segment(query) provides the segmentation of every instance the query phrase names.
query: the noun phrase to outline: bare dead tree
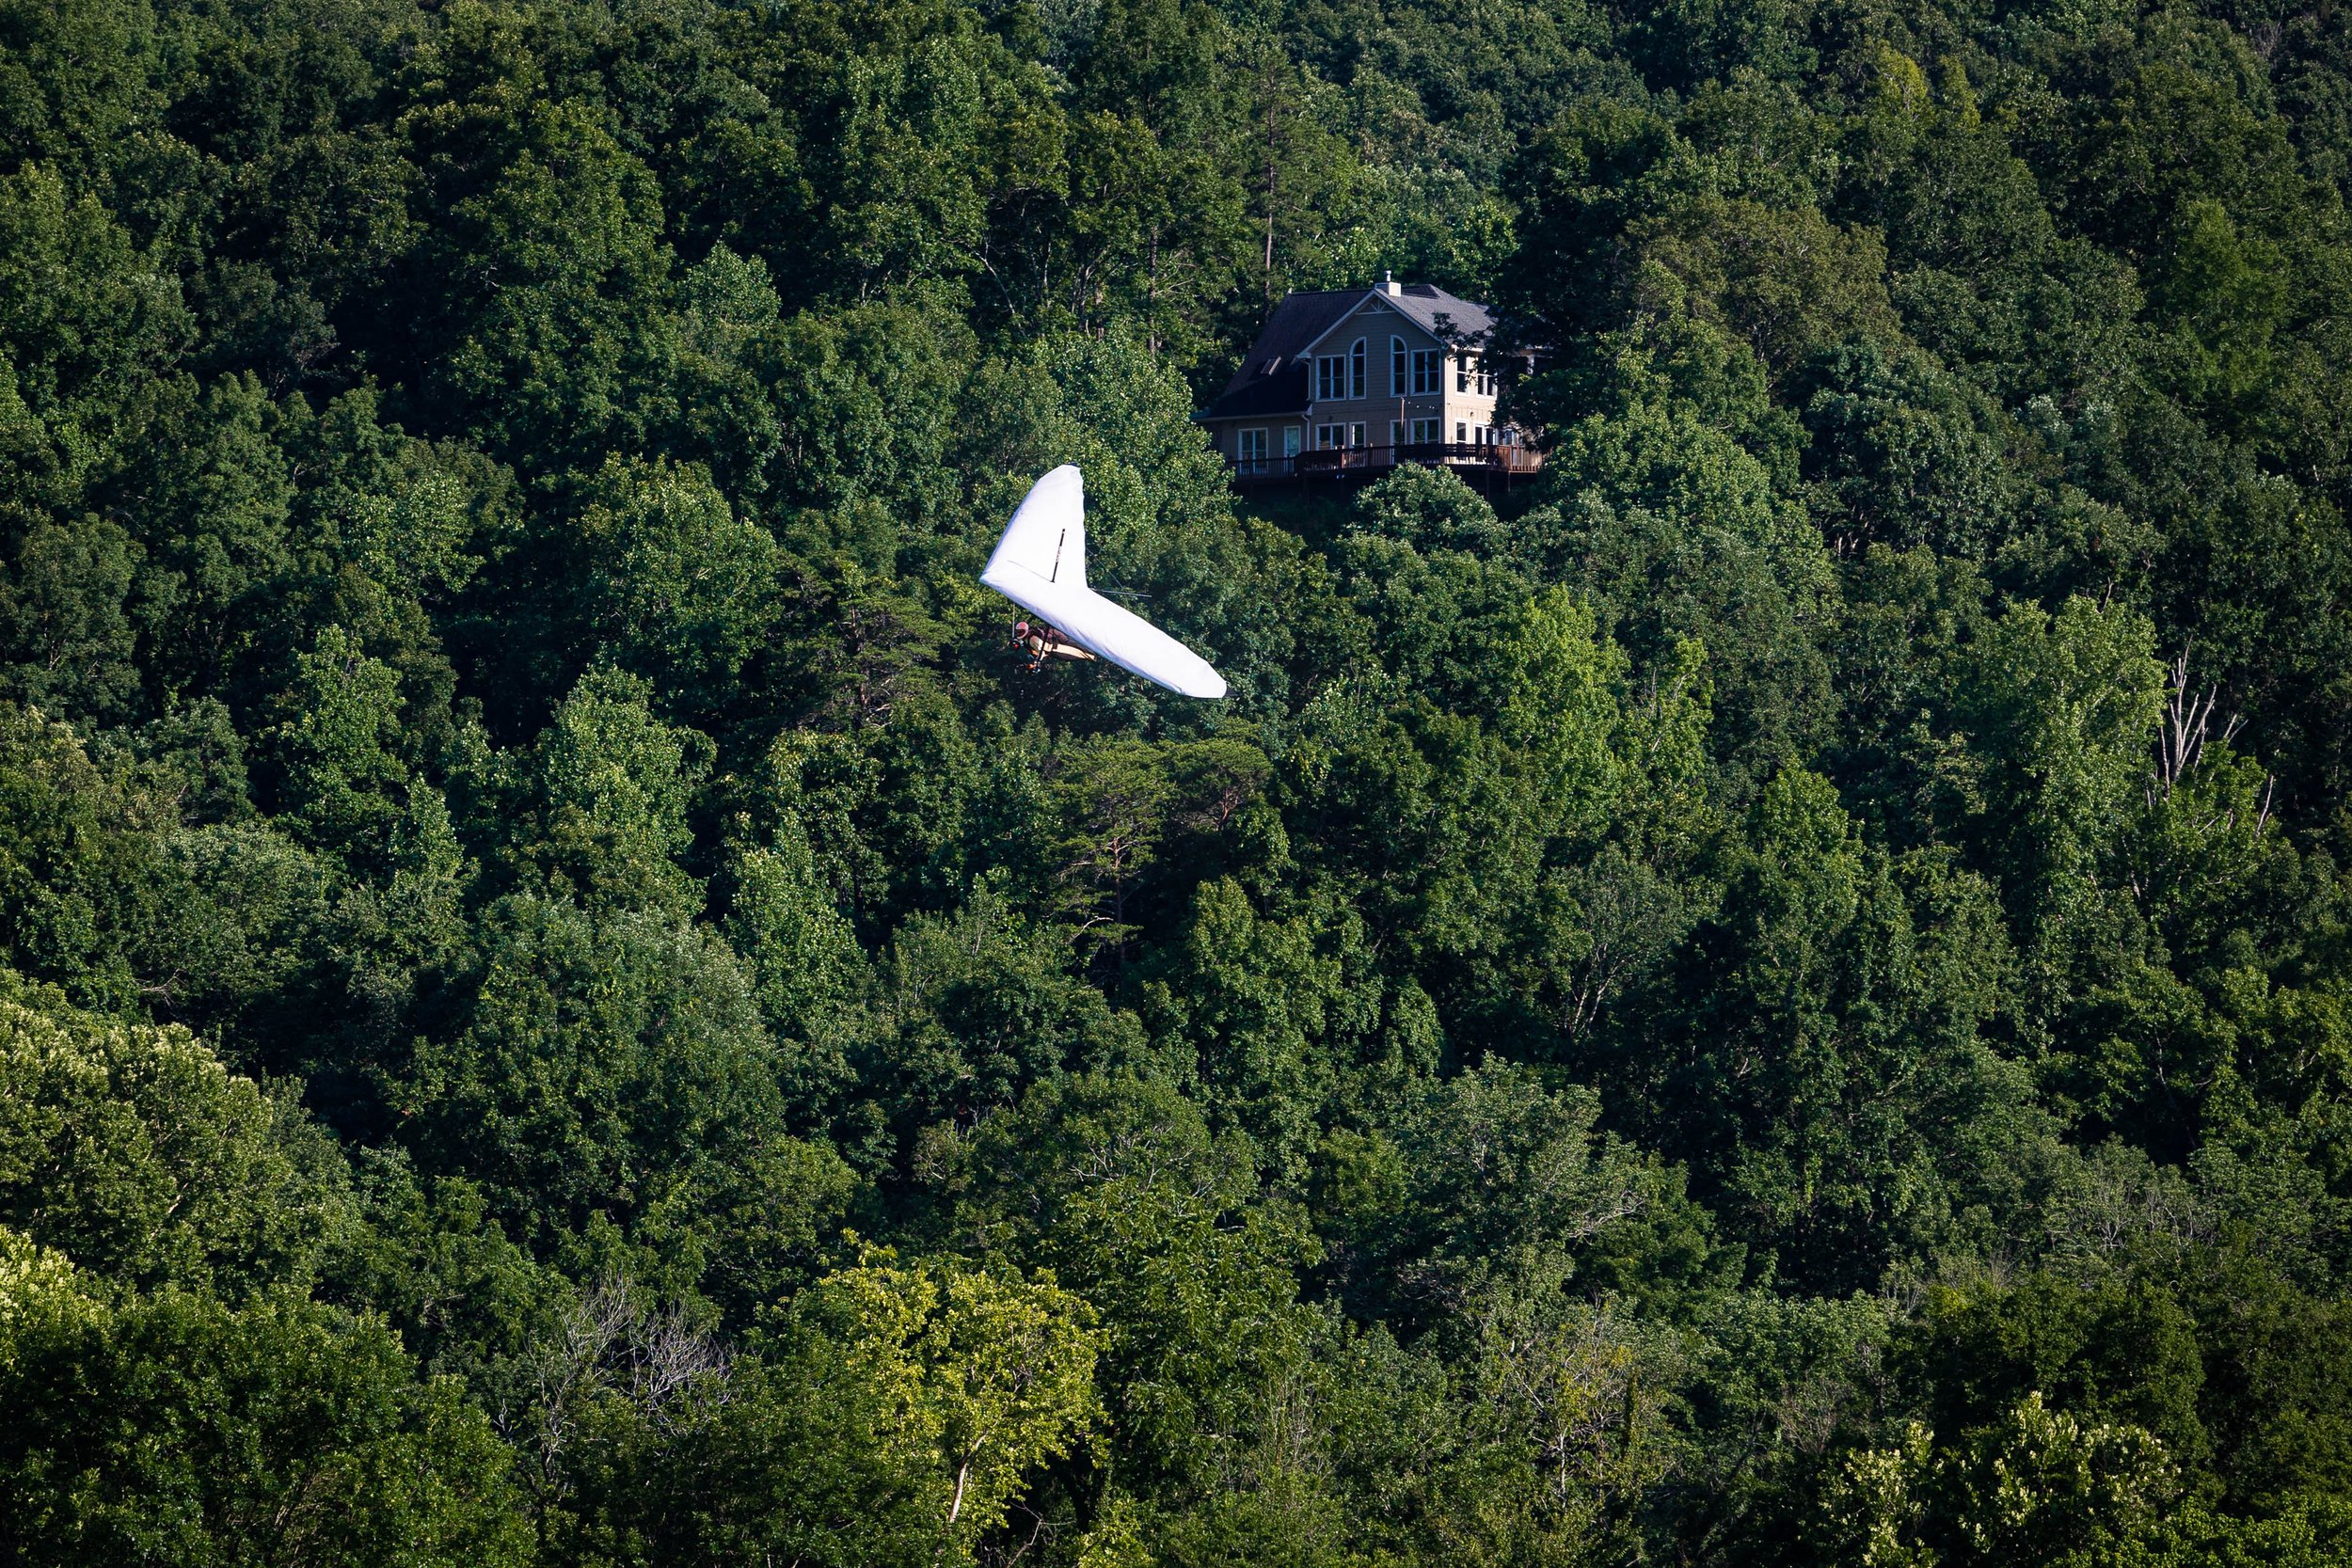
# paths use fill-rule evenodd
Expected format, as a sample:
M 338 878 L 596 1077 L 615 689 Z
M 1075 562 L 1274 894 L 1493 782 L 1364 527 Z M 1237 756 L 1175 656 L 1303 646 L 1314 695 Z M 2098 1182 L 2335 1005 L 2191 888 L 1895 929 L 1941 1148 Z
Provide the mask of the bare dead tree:
M 2190 680 L 2190 648 L 2185 644 L 2168 673 L 2169 695 L 2159 729 L 2155 767 L 2147 787 L 2147 802 L 2152 806 L 2171 795 L 2182 780 L 2196 769 L 2209 742 L 2218 697 L 2217 685 L 2209 684 L 2200 694 Z M 2217 742 L 2226 747 L 2243 726 L 2243 714 L 2232 713 L 2223 723 Z M 2258 832 L 2267 822 L 2275 779 L 2266 780 L 2256 826 Z
M 2200 692 L 2190 679 L 2190 649 L 2185 645 L 2168 670 L 2168 696 L 2159 725 L 2155 758 L 2145 787 L 2145 801 L 2151 810 L 2171 799 L 2179 785 L 2202 764 L 2208 744 L 2229 745 L 2242 727 L 2243 715 L 2231 713 L 2216 737 L 2212 730 L 2217 704 L 2217 686 L 2209 684 Z M 2206 803 L 2209 814 L 2193 830 L 2201 839 L 2217 830 L 2228 834 L 2237 831 L 2246 802 L 2233 791 Z M 2275 802 L 2276 776 L 2266 774 L 2252 806 L 2251 836 L 2258 840 L 2266 829 Z M 2136 899 L 2149 892 L 2137 869 L 2127 876 L 2126 884 Z
M 528 1397 L 520 1407 L 502 1405 L 494 1418 L 499 1431 L 532 1456 L 532 1485 L 543 1505 L 566 1490 L 562 1461 L 584 1410 L 596 1400 L 619 1395 L 664 1431 L 675 1425 L 685 1410 L 725 1402 L 732 1357 L 720 1340 L 697 1331 L 679 1306 L 650 1309 L 638 1298 L 628 1276 L 612 1273 L 569 1307 L 550 1331 L 536 1338 L 523 1357 Z
M 2190 647 L 2185 645 L 2168 673 L 2169 696 L 2159 732 L 2155 769 L 2147 790 L 2150 805 L 2170 795 L 2183 778 L 2195 769 L 2206 745 L 2217 700 L 2217 685 L 2208 685 L 2201 695 L 2191 686 L 2189 673 Z M 2226 746 L 2242 725 L 2242 715 L 2233 713 L 2225 722 L 2219 739 Z
M 732 1356 L 717 1339 L 694 1329 L 681 1307 L 675 1304 L 655 1313 L 632 1313 L 627 1345 L 629 1397 L 658 1426 L 673 1425 L 682 1401 L 692 1395 L 707 1403 L 724 1403 Z
M 527 1481 L 537 1507 L 546 1508 L 568 1490 L 562 1461 L 570 1442 L 582 1404 L 596 1390 L 605 1358 L 625 1329 L 626 1294 L 601 1288 L 568 1307 L 551 1331 L 535 1336 L 522 1354 L 520 1398 L 501 1401 L 492 1419 L 500 1433 L 530 1458 Z

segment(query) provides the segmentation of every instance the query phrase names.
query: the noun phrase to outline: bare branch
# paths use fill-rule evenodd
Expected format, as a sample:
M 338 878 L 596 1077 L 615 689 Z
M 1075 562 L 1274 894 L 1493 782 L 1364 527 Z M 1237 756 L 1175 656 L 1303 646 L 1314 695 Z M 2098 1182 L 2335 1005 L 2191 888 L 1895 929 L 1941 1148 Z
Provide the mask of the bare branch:
M 2159 729 L 2155 767 L 2145 795 L 2151 807 L 2170 796 L 2182 780 L 2198 767 L 2207 743 L 2217 701 L 2217 686 L 2209 685 L 2201 695 L 2190 688 L 2189 648 L 2185 646 L 2168 673 L 2169 696 Z M 2233 713 L 2224 723 L 2219 742 L 2227 746 L 2242 726 L 2243 715 Z

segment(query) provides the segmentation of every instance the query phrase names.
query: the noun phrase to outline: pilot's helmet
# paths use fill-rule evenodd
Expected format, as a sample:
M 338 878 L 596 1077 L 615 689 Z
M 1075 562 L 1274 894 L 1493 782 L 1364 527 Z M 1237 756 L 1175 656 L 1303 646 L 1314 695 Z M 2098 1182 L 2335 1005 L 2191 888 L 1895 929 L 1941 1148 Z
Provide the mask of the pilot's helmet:
M 1016 638 L 1025 638 L 1029 633 L 1030 627 L 1026 620 L 1023 619 L 1016 622 L 1013 631 Z

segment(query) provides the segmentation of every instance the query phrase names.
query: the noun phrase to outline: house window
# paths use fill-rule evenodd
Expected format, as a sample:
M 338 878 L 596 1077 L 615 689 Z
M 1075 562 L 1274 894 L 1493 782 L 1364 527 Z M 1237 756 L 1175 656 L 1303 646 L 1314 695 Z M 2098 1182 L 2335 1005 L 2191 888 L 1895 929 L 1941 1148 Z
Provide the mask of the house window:
M 1469 439 L 1467 423 L 1463 421 L 1456 421 L 1454 428 L 1454 444 L 1467 444 Z
M 1434 419 L 1423 419 L 1411 421 L 1411 441 L 1417 445 L 1436 444 L 1441 441 L 1440 421 Z
M 1303 433 L 1301 427 L 1287 426 L 1282 429 L 1282 455 L 1286 458 L 1295 458 L 1301 450 Z
M 1408 356 L 1405 341 L 1400 337 L 1391 337 L 1390 393 L 1395 396 L 1406 395 L 1408 383 Z
M 1418 350 L 1411 353 L 1411 392 L 1416 395 L 1434 394 L 1440 390 L 1439 353 L 1434 350 Z
M 1392 449 L 1406 444 L 1406 425 L 1401 421 L 1391 421 L 1390 428 L 1390 445 Z
M 1347 446 L 1361 449 L 1367 445 L 1367 426 L 1362 421 L 1349 424 Z
M 1368 347 L 1366 340 L 1359 339 L 1353 344 L 1350 352 L 1351 378 L 1349 397 L 1359 399 L 1368 395 Z
M 1486 366 L 1482 357 L 1465 355 L 1457 358 L 1455 372 L 1455 391 L 1465 393 L 1474 392 L 1483 396 L 1494 396 L 1497 390 L 1498 377 L 1496 372 Z
M 1343 426 L 1333 424 L 1323 424 L 1315 427 L 1314 445 L 1316 450 L 1330 450 L 1340 445 L 1343 433 Z
M 1317 401 L 1337 401 L 1346 397 L 1346 357 L 1343 356 L 1326 356 L 1315 358 L 1315 394 Z
M 1236 434 L 1236 454 L 1238 467 L 1247 472 L 1260 471 L 1267 460 L 1267 432 L 1264 428 L 1240 429 Z

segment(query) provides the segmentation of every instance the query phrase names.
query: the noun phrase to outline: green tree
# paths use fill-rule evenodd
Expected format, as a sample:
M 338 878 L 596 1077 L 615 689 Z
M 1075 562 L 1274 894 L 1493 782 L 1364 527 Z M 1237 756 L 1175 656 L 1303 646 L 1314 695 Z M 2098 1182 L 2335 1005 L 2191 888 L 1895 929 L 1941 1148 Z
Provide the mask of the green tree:
M 0 1479 L 12 1552 L 41 1560 L 96 1563 L 140 1556 L 258 1563 L 292 1553 L 323 1562 L 525 1563 L 531 1545 L 508 1474 L 508 1452 L 451 1381 L 417 1382 L 398 1340 L 378 1323 L 296 1304 L 265 1300 L 241 1311 L 178 1291 L 110 1303 L 57 1256 L 8 1231 L 0 1276 L 0 1383 L 14 1417 L 0 1442 Z
M 648 682 L 608 664 L 597 664 L 583 674 L 521 766 L 529 770 L 515 782 L 529 816 L 517 824 L 516 850 L 542 868 L 553 883 L 593 906 L 686 911 L 700 907 L 702 890 L 675 859 L 691 840 L 686 815 L 700 768 L 699 735 L 667 726 L 650 713 Z
M 477 1181 L 516 1236 L 543 1248 L 598 1215 L 648 1227 L 645 1235 L 692 1273 L 718 1258 L 709 1248 L 723 1233 L 735 1236 L 763 1205 L 774 1208 L 756 1227 L 765 1241 L 732 1262 L 752 1274 L 787 1263 L 791 1248 L 809 1243 L 847 1186 L 836 1156 L 785 1132 L 776 1056 L 736 958 L 712 933 L 640 911 L 593 916 L 568 905 L 516 895 L 499 904 L 483 927 L 477 967 L 461 977 L 448 1034 L 418 1041 L 412 1061 L 388 1092 L 424 1169 Z
M 1044 1277 L 1026 1283 L 953 1269 L 935 1272 L 897 1267 L 885 1257 L 819 1280 L 803 1309 L 843 1338 L 849 1370 L 882 1402 L 889 1426 L 889 1446 L 944 1494 L 946 1526 L 967 1543 L 1003 1522 L 1027 1471 L 1069 1452 L 1091 1424 L 1095 1403 L 1092 1375 L 1099 1346 L 1086 1305 Z
M 596 478 L 580 531 L 585 556 L 580 609 L 584 637 L 659 684 L 668 709 L 697 715 L 724 713 L 735 680 L 755 650 L 773 612 L 768 600 L 778 564 L 773 542 L 756 525 L 739 522 L 703 471 L 661 466 L 624 466 L 615 460 Z
M 669 367 L 675 352 L 675 322 L 669 309 L 672 257 L 660 238 L 660 192 L 641 163 L 622 148 L 591 107 L 580 103 L 443 103 L 417 119 L 415 135 L 431 150 L 426 164 L 473 175 L 452 190 L 445 226 L 418 250 L 415 264 L 436 278 L 436 316 L 421 347 L 435 388 L 459 413 L 452 424 L 475 435 L 495 456 L 519 463 L 587 467 L 611 443 L 639 440 L 671 420 Z M 502 166 L 486 181 L 473 172 L 480 140 L 503 154 Z
M 277 765 L 280 813 L 309 844 L 363 868 L 376 863 L 385 851 L 391 825 L 405 809 L 401 796 L 409 775 L 396 752 L 402 733 L 398 674 L 389 666 L 360 652 L 341 626 L 321 629 L 310 652 L 297 656 L 294 681 L 278 701 L 278 720 L 263 736 L 266 752 Z
M 11 1230 L 107 1276 L 148 1289 L 171 1284 L 235 1299 L 315 1276 L 321 1251 L 353 1218 L 346 1171 L 330 1145 L 292 1101 L 230 1070 L 185 1029 L 124 1023 L 78 1013 L 47 990 L 9 978 L 10 998 L 0 1002 L 0 1069 L 8 1110 L 0 1122 L 0 1210 Z

